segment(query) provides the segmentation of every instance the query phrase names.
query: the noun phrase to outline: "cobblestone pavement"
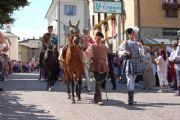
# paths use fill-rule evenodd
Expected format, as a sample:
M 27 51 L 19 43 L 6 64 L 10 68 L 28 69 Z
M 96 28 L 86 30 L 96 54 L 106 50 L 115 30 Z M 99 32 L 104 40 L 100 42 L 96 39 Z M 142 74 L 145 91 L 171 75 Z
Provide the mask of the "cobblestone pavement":
M 175 96 L 175 92 L 158 93 L 157 89 L 149 90 L 142 90 L 141 84 L 136 85 L 136 90 L 135 99 L 138 103 L 133 106 L 127 105 L 127 98 L 126 85 L 117 83 L 118 90 L 112 92 L 110 83 L 108 80 L 108 89 L 107 87 L 109 101 L 106 101 L 105 93 L 103 93 L 103 98 L 105 103 L 102 107 L 92 102 L 93 98 L 93 92 L 88 93 L 83 90 L 82 97 L 82 101 L 78 101 L 76 104 L 72 104 L 70 100 L 67 99 L 66 89 L 66 85 L 59 82 L 57 82 L 52 92 L 48 92 L 45 90 L 46 86 L 46 82 L 37 80 L 38 77 L 37 74 L 13 74 L 4 82 L 0 82 L 0 86 L 6 90 L 0 93 L 0 120 L 180 120 L 180 97 Z M 92 86 L 94 86 L 94 82 L 92 80 Z M 94 91 L 94 88 L 91 89 Z

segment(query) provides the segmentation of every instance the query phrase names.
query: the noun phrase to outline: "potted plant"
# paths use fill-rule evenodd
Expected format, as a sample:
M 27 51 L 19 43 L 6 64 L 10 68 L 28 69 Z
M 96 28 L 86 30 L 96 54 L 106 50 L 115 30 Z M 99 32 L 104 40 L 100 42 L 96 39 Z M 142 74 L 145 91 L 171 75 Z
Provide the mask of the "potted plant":
M 107 20 L 114 20 L 115 19 L 115 15 L 113 13 L 112 15 L 108 15 L 107 18 Z

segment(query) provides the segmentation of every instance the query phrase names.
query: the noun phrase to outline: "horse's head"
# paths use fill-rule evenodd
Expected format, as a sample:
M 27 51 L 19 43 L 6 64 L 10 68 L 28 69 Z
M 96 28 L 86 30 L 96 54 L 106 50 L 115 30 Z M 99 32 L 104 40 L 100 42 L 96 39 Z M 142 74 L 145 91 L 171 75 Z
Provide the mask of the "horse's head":
M 73 43 L 78 44 L 79 40 L 79 36 L 80 32 L 79 25 L 80 21 L 77 22 L 76 25 L 72 25 L 71 21 L 69 21 L 69 43 L 71 44 L 75 44 Z

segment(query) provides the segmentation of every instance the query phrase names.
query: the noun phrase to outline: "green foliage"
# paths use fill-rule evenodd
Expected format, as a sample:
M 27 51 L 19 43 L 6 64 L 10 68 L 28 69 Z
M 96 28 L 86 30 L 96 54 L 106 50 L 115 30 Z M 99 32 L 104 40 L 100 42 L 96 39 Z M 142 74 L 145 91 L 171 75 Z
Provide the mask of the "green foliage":
M 16 20 L 12 17 L 14 11 L 18 10 L 22 7 L 24 7 L 28 5 L 29 5 L 29 4 L 28 0 L 0 0 L 0 28 L 4 27 L 3 26 L 3 24 L 8 23 L 12 23 Z

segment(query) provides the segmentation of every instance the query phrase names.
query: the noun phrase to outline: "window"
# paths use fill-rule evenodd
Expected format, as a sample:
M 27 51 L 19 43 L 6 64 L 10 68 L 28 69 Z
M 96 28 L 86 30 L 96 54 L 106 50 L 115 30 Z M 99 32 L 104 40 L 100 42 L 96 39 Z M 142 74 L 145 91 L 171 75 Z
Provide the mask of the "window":
M 73 16 L 75 16 L 77 11 L 76 10 L 76 5 L 64 5 L 64 15 Z
M 35 55 L 35 50 L 36 49 L 32 48 L 32 57 L 36 56 Z
M 98 24 L 101 20 L 101 15 L 102 14 L 98 13 Z
M 165 16 L 168 17 L 178 17 L 178 11 L 175 9 L 176 10 L 172 9 L 168 9 L 166 10 L 165 11 Z
M 95 17 L 96 16 L 92 15 L 92 24 L 94 27 L 95 23 Z
M 175 28 L 164 28 L 163 31 L 163 36 L 177 36 L 177 30 L 179 29 Z

